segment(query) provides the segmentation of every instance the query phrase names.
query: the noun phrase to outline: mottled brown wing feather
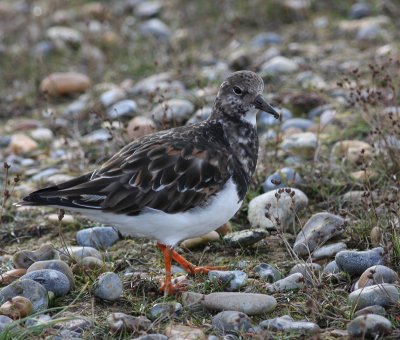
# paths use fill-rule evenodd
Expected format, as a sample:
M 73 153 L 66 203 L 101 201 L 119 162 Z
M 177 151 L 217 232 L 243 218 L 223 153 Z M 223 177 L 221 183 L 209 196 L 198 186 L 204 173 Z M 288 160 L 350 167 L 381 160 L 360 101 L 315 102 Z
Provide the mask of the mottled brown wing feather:
M 56 190 L 45 190 L 41 192 L 41 197 L 49 199 L 56 198 L 66 206 L 72 206 L 133 215 L 139 214 L 142 209 L 146 207 L 157 209 L 170 213 L 182 212 L 206 203 L 209 198 L 225 184 L 231 175 L 232 159 L 227 149 L 222 130 L 212 132 L 200 124 L 196 129 L 191 130 L 189 137 L 187 128 L 178 128 L 146 137 L 125 147 L 101 167 L 93 172 L 71 182 L 72 185 L 64 184 L 59 185 Z M 218 125 L 213 129 L 219 129 Z

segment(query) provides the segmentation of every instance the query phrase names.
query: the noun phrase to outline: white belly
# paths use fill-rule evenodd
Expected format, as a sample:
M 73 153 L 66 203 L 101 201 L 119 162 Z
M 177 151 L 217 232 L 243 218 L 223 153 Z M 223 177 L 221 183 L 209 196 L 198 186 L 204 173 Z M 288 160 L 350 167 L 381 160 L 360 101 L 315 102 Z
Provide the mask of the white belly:
M 72 209 L 70 210 L 78 211 L 96 221 L 114 226 L 125 236 L 144 237 L 155 239 L 164 244 L 172 246 L 185 239 L 203 235 L 217 228 L 227 222 L 239 209 L 242 203 L 238 197 L 236 189 L 231 178 L 219 193 L 214 196 L 207 206 L 200 208 L 194 208 L 183 213 L 170 214 L 162 211 L 150 208 L 145 208 L 139 216 L 129 216 L 84 209 Z

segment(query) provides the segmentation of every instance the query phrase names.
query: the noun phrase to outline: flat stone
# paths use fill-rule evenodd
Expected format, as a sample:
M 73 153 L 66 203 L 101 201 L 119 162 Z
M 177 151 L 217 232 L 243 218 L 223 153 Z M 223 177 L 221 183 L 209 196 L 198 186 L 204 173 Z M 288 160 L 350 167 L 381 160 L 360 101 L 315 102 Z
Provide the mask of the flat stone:
M 59 251 L 61 260 L 69 262 L 67 261 L 71 260 L 71 258 L 79 261 L 80 262 L 83 258 L 88 257 L 94 257 L 100 260 L 102 260 L 102 256 L 100 252 L 96 249 L 92 247 L 86 246 L 69 246 L 65 249 L 60 249 Z
M 386 313 L 386 312 L 385 308 L 379 305 L 372 305 L 359 310 L 354 313 L 354 317 L 357 317 L 362 315 L 371 314 L 375 314 L 384 316 Z
M 23 280 L 19 279 L 6 287 L 0 290 L 0 304 L 1 304 L 10 299 L 17 296 L 22 296 L 28 299 L 32 302 L 34 312 L 47 309 L 48 307 L 48 294 L 46 289 L 39 283 L 35 281 L 29 279 Z
M 223 311 L 215 315 L 212 319 L 212 325 L 214 329 L 218 331 L 222 334 L 227 334 L 244 333 L 248 331 L 251 326 L 251 321 L 249 317 L 244 313 L 236 311 Z
M 137 111 L 138 107 L 135 101 L 129 99 L 125 99 L 125 100 L 120 101 L 111 106 L 107 111 L 107 115 L 109 119 L 114 119 L 122 117 L 130 116 L 134 115 Z
M 303 118 L 292 118 L 285 121 L 284 121 L 281 127 L 281 131 L 285 131 L 291 128 L 295 128 L 304 131 L 308 130 L 314 123 L 312 120 Z
M 157 18 L 153 18 L 146 21 L 139 25 L 139 29 L 141 33 L 145 36 L 152 37 L 157 39 L 161 41 L 168 41 L 170 37 L 171 33 L 170 29 L 164 22 Z
M 67 294 L 71 290 L 70 282 L 67 276 L 60 271 L 51 269 L 41 269 L 39 270 L 32 271 L 21 277 L 21 280 L 29 279 L 37 282 L 41 284 L 47 291 L 52 292 L 57 296 L 63 296 Z
M 205 340 L 206 338 L 204 332 L 199 328 L 182 325 L 171 325 L 166 327 L 165 333 L 169 340 Z
M 270 283 L 272 283 L 282 279 L 282 274 L 273 266 L 265 263 L 261 263 L 254 268 L 254 270 L 256 273 L 261 279 Z
M 13 255 L 13 263 L 16 268 L 23 268 L 28 269 L 34 262 L 41 261 L 51 260 L 55 259 L 59 259 L 59 255 L 57 250 L 50 245 L 42 245 L 39 249 L 35 251 L 31 251 L 25 250 L 19 251 Z
M 341 272 L 341 271 L 337 264 L 335 260 L 333 260 L 326 265 L 323 270 L 323 273 L 328 274 L 336 274 Z
M 163 122 L 172 123 L 179 125 L 183 124 L 190 118 L 194 111 L 194 105 L 190 101 L 182 99 L 171 99 L 169 100 L 157 105 L 151 112 L 152 117 L 157 124 L 162 125 Z
M 383 258 L 384 250 L 381 246 L 370 250 L 362 251 L 352 251 L 348 250 L 342 251 L 336 254 L 335 260 L 340 269 L 348 273 L 353 276 L 357 276 L 360 275 L 371 266 L 384 264 L 384 256 Z
M 362 309 L 369 306 L 375 305 L 379 305 L 383 307 L 388 307 L 393 305 L 399 302 L 399 294 L 398 289 L 393 285 L 385 283 L 381 284 L 364 287 L 354 291 L 350 294 L 348 299 L 350 304 L 355 307 L 356 310 Z
M 103 106 L 107 108 L 108 107 L 113 104 L 125 98 L 126 94 L 126 92 L 122 89 L 118 87 L 116 87 L 102 93 L 100 96 L 100 101 Z
M 291 332 L 314 333 L 319 333 L 320 329 L 318 325 L 312 322 L 304 321 L 294 321 L 294 319 L 288 315 L 283 316 L 272 319 L 265 320 L 260 322 L 259 326 L 266 330 L 277 331 Z
M 33 272 L 38 270 L 49 269 L 55 270 L 60 272 L 64 274 L 68 279 L 70 284 L 71 289 L 75 287 L 74 280 L 74 276 L 72 271 L 68 264 L 63 261 L 59 260 L 48 260 L 46 261 L 38 261 L 32 264 L 27 270 L 28 273 Z
M 52 131 L 50 129 L 46 128 L 38 128 L 34 130 L 33 129 L 30 134 L 33 139 L 39 142 L 46 142 L 50 141 L 54 139 L 54 135 Z
M 219 235 L 216 231 L 212 231 L 202 236 L 197 237 L 185 240 L 186 241 L 181 242 L 180 246 L 189 249 L 193 249 L 201 247 L 203 247 L 211 242 L 219 241 L 220 237 Z
M 69 312 L 59 316 L 62 318 L 68 319 L 67 320 L 59 322 L 54 325 L 54 328 L 63 330 L 64 331 L 74 332 L 80 334 L 87 329 L 88 329 L 93 326 L 93 322 L 89 319 L 76 314 L 70 313 Z
M 112 272 L 106 272 L 99 276 L 94 284 L 94 295 L 99 298 L 109 301 L 114 301 L 120 298 L 123 293 L 123 285 L 121 280 L 118 275 Z
M 77 232 L 76 237 L 77 241 L 80 246 L 85 246 L 92 247 L 98 249 L 103 249 L 111 247 L 115 243 L 120 239 L 118 232 L 112 227 L 95 227 L 83 229 Z
M 46 35 L 57 47 L 62 48 L 66 46 L 74 47 L 78 47 L 82 41 L 82 37 L 79 31 L 69 27 L 61 26 L 54 26 L 47 29 Z
M 25 327 L 32 327 L 42 325 L 46 325 L 50 323 L 52 319 L 50 315 L 46 314 L 38 314 L 40 315 L 35 315 L 28 318 L 24 323 Z
M 318 143 L 318 139 L 316 134 L 312 132 L 299 132 L 293 134 L 289 136 L 285 136 L 281 144 L 282 150 L 287 151 L 295 155 L 296 155 L 308 158 L 315 154 L 314 153 Z
M 168 340 L 168 337 L 162 334 L 148 334 L 132 339 L 135 340 Z
M 330 239 L 339 236 L 345 231 L 344 220 L 342 217 L 325 212 L 321 212 L 313 215 L 306 223 L 302 229 L 298 234 L 292 250 L 299 256 L 307 256 L 311 254 L 320 246 L 326 243 Z
M 302 179 L 300 175 L 292 168 L 288 167 L 284 167 L 266 178 L 265 182 L 262 185 L 264 193 L 266 192 L 280 188 L 287 187 L 295 187 L 302 183 Z
M 296 290 L 304 288 L 306 279 L 305 278 L 302 273 L 295 273 L 286 277 L 271 284 L 266 284 L 266 289 L 270 292 L 283 292 Z
M 224 236 L 223 239 L 229 247 L 247 247 L 251 246 L 265 238 L 267 235 L 266 229 L 254 229 L 252 230 L 244 230 L 231 233 Z
M 63 73 L 59 72 L 57 73 L 53 73 L 43 79 L 40 85 L 40 90 L 52 96 L 60 96 L 69 95 L 86 91 L 91 85 L 90 79 L 85 75 L 80 73 L 74 72 L 67 72 Z
M 30 137 L 24 134 L 19 133 L 11 136 L 11 138 L 9 146 L 10 151 L 16 155 L 25 155 L 30 153 L 38 148 L 38 143 Z
M 140 18 L 148 18 L 156 16 L 160 13 L 163 6 L 162 2 L 156 1 L 146 1 L 144 2 L 139 2 L 135 7 L 135 14 Z
M 281 56 L 276 56 L 269 60 L 264 63 L 261 67 L 260 73 L 265 76 L 267 75 L 271 76 L 275 76 L 296 72 L 298 69 L 298 64 L 294 61 L 288 58 Z
M 108 315 L 107 319 L 107 323 L 113 333 L 118 333 L 123 331 L 132 332 L 147 331 L 151 325 L 151 321 L 145 317 L 141 316 L 137 317 L 118 312 Z
M 343 242 L 336 242 L 338 243 L 333 243 L 322 246 L 318 248 L 312 253 L 312 259 L 317 260 L 334 257 L 338 252 L 339 252 L 347 249 L 347 245 Z
M 322 267 L 317 263 L 299 263 L 294 266 L 290 269 L 289 275 L 296 273 L 301 273 L 307 281 L 308 282 L 315 282 L 319 275 L 322 271 Z
M 352 320 L 347 326 L 347 330 L 350 337 L 357 338 L 371 338 L 376 339 L 381 337 L 392 333 L 392 326 L 390 321 L 384 317 L 379 315 L 371 314 L 359 316 Z
M 371 267 L 364 271 L 364 272 L 356 283 L 354 289 L 357 290 L 357 289 L 373 285 L 384 283 L 396 284 L 398 281 L 398 275 L 395 271 L 388 267 L 381 265 L 377 265 Z
M 150 308 L 149 315 L 149 319 L 153 321 L 157 319 L 163 319 L 172 318 L 175 316 L 179 315 L 182 311 L 182 306 L 180 303 L 174 302 L 167 302 L 165 303 L 157 303 Z
M 23 268 L 18 268 L 20 269 L 13 269 L 3 273 L 0 273 L 0 285 L 5 286 L 9 285 L 10 284 L 18 279 L 24 275 L 25 275 L 27 270 Z
M 237 270 L 231 271 L 210 270 L 208 274 L 209 281 L 216 282 L 219 284 L 227 291 L 236 291 L 247 284 L 247 280 L 248 278 L 247 274 L 242 271 Z

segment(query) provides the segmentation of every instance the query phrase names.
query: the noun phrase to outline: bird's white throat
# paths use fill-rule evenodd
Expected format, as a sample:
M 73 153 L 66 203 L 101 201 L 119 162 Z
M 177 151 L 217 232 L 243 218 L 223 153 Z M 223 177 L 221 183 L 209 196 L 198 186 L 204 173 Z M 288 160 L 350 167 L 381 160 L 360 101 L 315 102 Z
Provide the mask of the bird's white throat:
M 256 117 L 259 110 L 254 107 L 251 108 L 251 109 L 247 111 L 247 112 L 243 117 L 242 115 L 242 119 L 251 124 L 255 127 L 256 125 Z

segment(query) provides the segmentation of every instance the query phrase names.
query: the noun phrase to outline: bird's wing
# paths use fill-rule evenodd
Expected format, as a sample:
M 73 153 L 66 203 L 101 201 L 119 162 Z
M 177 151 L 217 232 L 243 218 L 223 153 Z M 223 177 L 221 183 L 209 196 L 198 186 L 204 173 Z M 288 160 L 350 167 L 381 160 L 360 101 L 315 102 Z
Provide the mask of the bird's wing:
M 152 135 L 127 145 L 100 168 L 93 172 L 56 186 L 37 191 L 26 197 L 24 201 L 40 204 L 91 209 L 100 209 L 104 211 L 134 215 L 138 214 L 145 207 L 156 209 L 169 213 L 174 213 L 186 211 L 196 206 L 205 204 L 209 198 L 225 184 L 229 178 L 232 158 L 227 152 L 222 135 L 222 129 L 217 134 L 200 125 L 197 129 L 183 129 L 179 128 Z

